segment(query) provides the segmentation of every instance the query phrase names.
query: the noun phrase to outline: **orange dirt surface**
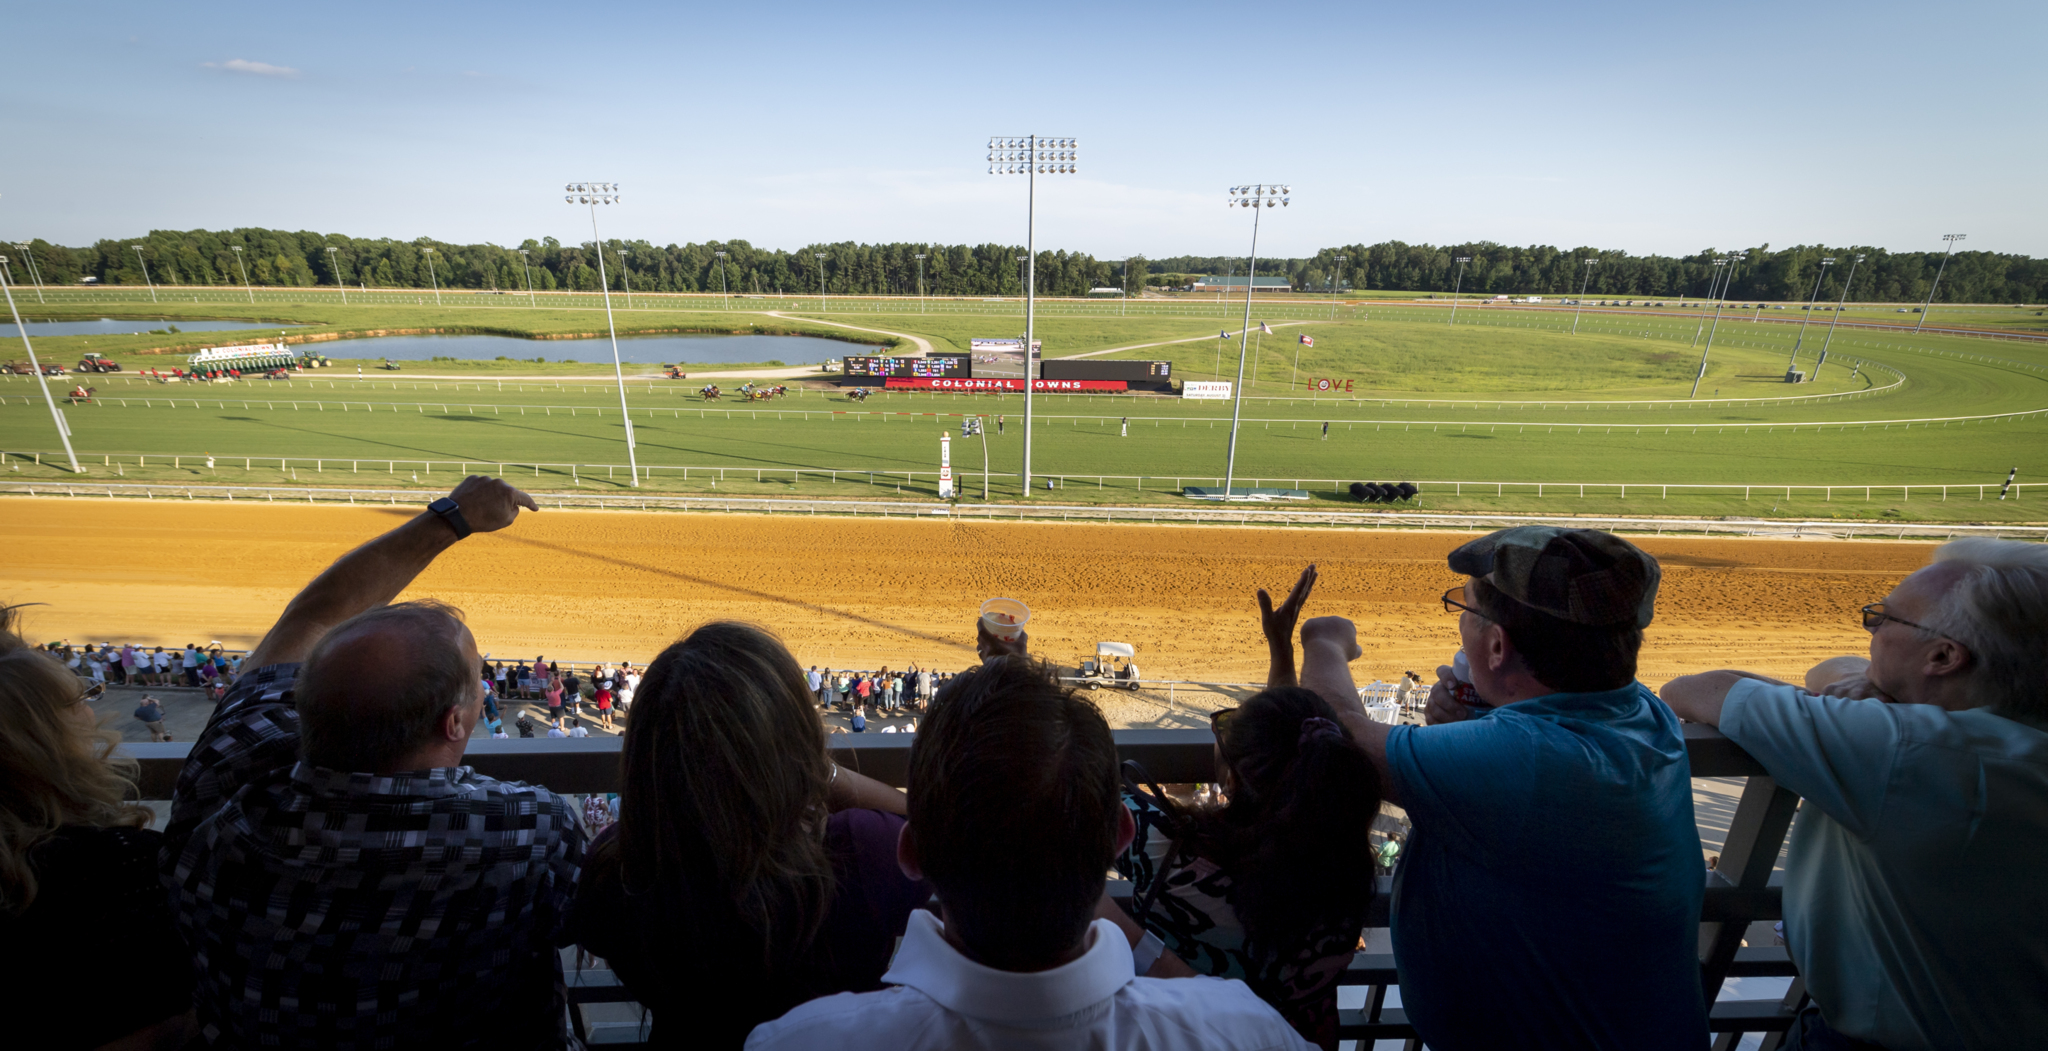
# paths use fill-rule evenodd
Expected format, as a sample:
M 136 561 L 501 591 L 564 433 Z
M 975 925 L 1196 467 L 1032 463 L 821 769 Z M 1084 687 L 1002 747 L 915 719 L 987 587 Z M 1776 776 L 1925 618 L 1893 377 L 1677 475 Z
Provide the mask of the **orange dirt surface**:
M 1102 639 L 1133 643 L 1147 679 L 1263 680 L 1265 661 L 1253 589 L 1264 586 L 1281 598 L 1305 563 L 1318 563 L 1321 580 L 1305 615 L 1345 615 L 1357 621 L 1365 655 L 1353 668 L 1361 683 L 1415 669 L 1428 681 L 1457 645 L 1456 625 L 1437 597 L 1461 579 L 1445 568 L 1445 554 L 1467 537 L 1450 533 L 1080 524 L 993 524 L 955 521 L 549 510 L 522 516 L 512 528 L 457 544 L 418 580 L 407 596 L 433 596 L 463 607 L 482 648 L 499 658 L 628 659 L 641 664 L 698 622 L 735 617 L 771 626 L 805 665 L 961 667 L 971 663 L 974 618 L 981 600 L 1001 594 L 1030 604 L 1033 652 L 1070 664 Z M 17 498 L 0 503 L 0 602 L 37 602 L 25 625 L 34 640 L 254 644 L 299 587 L 346 550 L 399 523 L 417 509 Z M 1734 666 L 1796 680 L 1818 659 L 1867 648 L 1854 611 L 1929 559 L 1930 544 L 1641 537 L 1636 541 L 1663 561 L 1665 579 L 1642 659 L 1642 678 L 1653 685 L 1688 671 Z

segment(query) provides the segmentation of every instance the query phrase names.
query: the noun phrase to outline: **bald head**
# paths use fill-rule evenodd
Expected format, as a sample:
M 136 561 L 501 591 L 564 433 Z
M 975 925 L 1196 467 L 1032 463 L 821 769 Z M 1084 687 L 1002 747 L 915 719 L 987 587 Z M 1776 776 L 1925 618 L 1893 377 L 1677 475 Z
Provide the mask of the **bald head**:
M 300 721 L 302 758 L 316 766 L 348 772 L 390 773 L 442 764 L 430 758 L 450 751 L 458 757 L 481 700 L 476 646 L 457 609 L 439 602 L 425 600 L 377 607 L 331 629 L 317 644 L 298 674 L 294 698 Z

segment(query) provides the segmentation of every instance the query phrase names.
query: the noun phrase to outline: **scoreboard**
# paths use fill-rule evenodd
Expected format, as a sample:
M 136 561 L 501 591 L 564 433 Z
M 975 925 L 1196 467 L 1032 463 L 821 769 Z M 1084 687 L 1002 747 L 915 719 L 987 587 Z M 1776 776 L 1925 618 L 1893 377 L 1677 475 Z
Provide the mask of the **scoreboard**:
M 971 374 L 970 357 L 965 354 L 936 354 L 919 357 L 868 356 L 863 357 L 849 356 L 844 358 L 844 375 L 851 377 L 947 379 L 968 378 Z

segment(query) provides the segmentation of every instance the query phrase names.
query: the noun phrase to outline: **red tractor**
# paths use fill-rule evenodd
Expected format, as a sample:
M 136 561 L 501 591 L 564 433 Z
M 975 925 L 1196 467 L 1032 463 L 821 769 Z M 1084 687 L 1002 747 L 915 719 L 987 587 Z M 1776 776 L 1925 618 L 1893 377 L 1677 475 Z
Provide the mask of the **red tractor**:
M 113 373 L 122 371 L 122 366 L 116 362 L 99 353 L 87 352 L 76 366 L 76 371 L 83 373 Z

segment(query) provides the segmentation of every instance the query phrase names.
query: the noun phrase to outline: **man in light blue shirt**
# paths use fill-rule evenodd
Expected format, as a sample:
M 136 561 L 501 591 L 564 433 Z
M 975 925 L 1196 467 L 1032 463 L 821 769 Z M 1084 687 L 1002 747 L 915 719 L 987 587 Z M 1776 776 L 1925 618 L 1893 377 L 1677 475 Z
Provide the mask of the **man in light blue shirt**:
M 1794 1028 L 1791 1048 L 2019 1048 L 2048 1040 L 2048 705 L 2048 546 L 1970 538 L 1937 548 L 1934 562 L 1903 580 L 1883 601 L 1863 608 L 1864 626 L 1872 633 L 1869 662 L 1833 684 L 1808 678 L 1814 693 L 1739 671 L 1712 672 L 1671 681 L 1662 695 L 1683 718 L 1717 726 L 1804 800 L 1790 842 L 1784 898 L 1787 943 L 1815 1002 Z
M 1436 1051 L 1512 1048 L 1705 1049 L 1707 1018 L 1697 953 L 1705 868 L 1692 807 L 1689 762 L 1676 717 L 1635 679 L 1636 660 L 1661 574 L 1655 559 L 1617 536 L 1592 530 L 1522 527 L 1493 533 L 1453 551 L 1449 567 L 1470 579 L 1443 597 L 1447 611 L 1457 611 L 1469 684 L 1444 667 L 1432 695 L 1430 727 L 1384 726 L 1340 707 L 1340 713 L 1382 770 L 1386 799 L 1405 808 L 1413 828 L 1395 876 L 1391 930 L 1404 1008 L 1422 1038 Z M 1321 692 L 1325 667 L 1341 673 L 1341 650 L 1356 651 L 1355 640 L 1329 637 L 1335 618 L 1317 618 L 1303 627 L 1304 685 Z

